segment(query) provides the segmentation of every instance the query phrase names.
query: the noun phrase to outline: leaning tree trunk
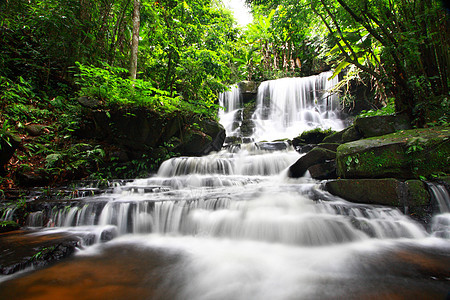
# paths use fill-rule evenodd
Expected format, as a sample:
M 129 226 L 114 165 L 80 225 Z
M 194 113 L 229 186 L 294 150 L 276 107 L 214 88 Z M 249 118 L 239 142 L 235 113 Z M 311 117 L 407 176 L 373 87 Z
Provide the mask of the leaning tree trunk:
M 134 0 L 133 19 L 133 26 L 132 41 L 131 54 L 130 75 L 132 80 L 136 80 L 137 70 L 138 46 L 139 40 L 140 16 L 140 0 Z

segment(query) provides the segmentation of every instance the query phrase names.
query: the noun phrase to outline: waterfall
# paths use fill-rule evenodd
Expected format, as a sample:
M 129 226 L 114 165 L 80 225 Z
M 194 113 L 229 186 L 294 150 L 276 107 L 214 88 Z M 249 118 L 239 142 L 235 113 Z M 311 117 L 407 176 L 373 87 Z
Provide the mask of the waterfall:
M 239 110 L 243 107 L 242 99 L 239 88 L 236 84 L 230 87 L 230 91 L 227 91 L 219 95 L 219 106 L 223 109 L 220 109 L 218 115 L 221 123 L 224 127 L 226 131 L 227 136 L 239 136 L 239 127 L 242 121 L 242 114 L 243 113 L 239 114 Z
M 23 299 L 31 298 L 38 290 L 46 300 L 56 294 L 63 298 L 88 298 L 99 294 L 98 284 L 103 298 L 128 299 L 213 299 L 236 300 L 283 299 L 444 298 L 448 292 L 450 240 L 448 198 L 440 186 L 430 186 L 444 212 L 434 217 L 432 233 L 395 207 L 350 203 L 321 189 L 320 183 L 307 176 L 297 179 L 287 178 L 287 168 L 301 157 L 287 142 L 259 142 L 236 145 L 202 157 L 177 157 L 165 161 L 155 176 L 122 182 L 101 192 L 97 190 L 77 193 L 78 197 L 46 203 L 28 216 L 28 225 L 39 234 L 70 234 L 84 237 L 84 246 L 71 260 L 6 281 L 0 277 L 0 290 Z M 328 80 L 329 72 L 304 79 L 283 79 L 260 84 L 258 105 L 254 114 L 254 139 L 268 139 L 277 129 L 281 135 L 299 134 L 302 129 L 319 126 L 339 128 L 338 100 L 324 92 L 334 83 Z M 235 136 L 242 134 L 233 122 L 245 122 L 237 117 L 242 104 L 234 89 L 220 97 L 226 111 L 220 112 L 222 123 L 227 114 L 233 114 L 233 121 L 224 124 Z M 13 219 L 14 209 L 8 208 L 1 219 Z M 284 85 L 285 92 L 277 90 Z M 28 289 L 21 285 L 32 284 Z
M 427 182 L 428 186 L 432 196 L 437 203 L 439 207 L 439 211 L 442 213 L 450 213 L 450 196 L 448 191 L 444 185 L 430 182 Z
M 257 108 L 253 117 L 256 125 L 254 133 L 255 140 L 271 140 L 283 138 L 292 138 L 304 131 L 319 127 L 325 129 L 330 128 L 336 130 L 340 130 L 344 128 L 343 122 L 339 119 L 339 111 L 340 107 L 338 97 L 329 92 L 338 82 L 337 77 L 329 80 L 333 72 L 329 71 L 313 76 L 298 78 L 285 78 L 262 82 L 258 89 L 257 102 Z
M 319 127 L 326 129 L 340 130 L 345 127 L 340 117 L 340 104 L 337 95 L 330 93 L 331 89 L 338 83 L 338 78 L 329 79 L 332 75 L 331 71 L 312 76 L 299 78 L 285 78 L 261 82 L 257 92 L 256 107 L 252 120 L 254 125 L 253 132 L 250 137 L 254 140 L 259 141 L 264 140 L 269 141 L 284 138 L 291 138 L 298 136 L 301 132 Z M 219 104 L 225 108 L 219 115 L 220 120 L 227 132 L 227 136 L 238 136 L 242 133 L 238 130 L 242 123 L 242 100 L 237 86 L 232 86 L 230 91 L 223 93 L 219 96 Z
M 438 204 L 439 211 L 440 213 L 434 216 L 432 220 L 432 231 L 434 236 L 450 239 L 450 196 L 448 191 L 445 185 L 431 182 L 427 182 L 427 184 L 433 200 Z

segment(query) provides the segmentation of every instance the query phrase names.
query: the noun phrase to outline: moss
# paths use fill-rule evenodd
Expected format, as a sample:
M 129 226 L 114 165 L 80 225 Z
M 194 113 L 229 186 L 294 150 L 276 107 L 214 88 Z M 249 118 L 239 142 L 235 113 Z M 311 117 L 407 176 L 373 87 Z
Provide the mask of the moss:
M 450 135 L 448 127 L 427 129 L 406 130 L 383 136 L 366 139 L 344 144 L 338 147 L 337 156 L 338 175 L 344 178 L 373 178 L 392 177 L 409 179 L 415 178 L 432 177 L 433 174 L 450 174 Z
M 388 144 L 375 147 L 370 147 L 359 149 L 346 148 L 347 143 L 338 147 L 337 163 L 338 167 L 338 175 L 344 178 L 371 178 L 396 177 L 401 177 L 406 178 L 407 176 L 408 167 L 405 163 L 405 156 L 400 144 Z
M 419 206 L 425 206 L 430 204 L 430 195 L 427 190 L 424 183 L 422 181 L 418 180 L 409 180 L 405 182 L 408 190 L 408 195 L 409 205 L 414 207 Z
M 322 142 L 326 137 L 334 133 L 334 131 L 330 129 L 315 128 L 315 129 L 310 130 L 302 132 L 301 134 L 293 139 L 293 142 L 294 146 L 296 145 L 313 144 L 318 144 Z
M 450 173 L 450 139 L 443 140 L 434 138 L 434 139 L 410 143 L 406 152 L 411 166 L 411 171 L 416 178 L 423 177 L 429 177 L 435 173 Z

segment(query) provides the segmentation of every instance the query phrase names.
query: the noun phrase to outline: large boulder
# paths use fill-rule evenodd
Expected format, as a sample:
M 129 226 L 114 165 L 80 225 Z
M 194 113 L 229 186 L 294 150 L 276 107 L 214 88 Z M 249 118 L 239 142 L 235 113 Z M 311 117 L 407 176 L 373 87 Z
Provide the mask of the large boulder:
M 212 151 L 217 151 L 221 149 L 225 138 L 225 130 L 217 121 L 193 116 L 189 118 L 178 115 L 162 115 L 157 112 L 143 108 L 136 108 L 132 109 L 117 109 L 108 111 L 96 110 L 91 112 L 94 120 L 96 136 L 122 148 L 126 150 L 127 155 L 131 158 L 138 158 L 145 154 L 155 154 L 159 147 L 166 147 L 169 143 L 172 150 L 178 151 L 182 155 L 204 155 Z
M 392 134 L 360 140 L 344 144 L 338 147 L 337 152 L 337 175 L 343 178 L 384 178 L 391 177 L 408 179 L 424 177 L 439 173 L 450 173 L 450 131 L 448 126 L 426 129 L 420 129 L 400 131 Z
M 150 148 L 157 146 L 159 141 L 165 130 L 165 120 L 161 118 L 158 113 L 143 109 L 123 110 L 119 110 L 109 111 L 111 112 L 101 111 L 94 111 L 93 115 L 98 135 L 109 140 L 113 143 L 134 151 L 144 151 Z
M 320 180 L 333 179 L 337 177 L 336 172 L 336 165 L 335 160 L 329 160 L 322 163 L 314 165 L 308 168 L 308 170 L 312 178 Z
M 374 116 L 361 118 L 357 118 L 354 123 L 360 133 L 366 138 L 385 135 L 396 132 L 402 130 L 406 130 L 411 129 L 410 121 L 407 115 L 402 114 L 400 115 L 396 115 Z
M 226 135 L 225 130 L 222 125 L 215 121 L 211 120 L 202 120 L 199 124 L 199 128 L 187 130 L 182 138 L 182 142 L 179 149 L 182 155 L 195 156 L 200 156 L 205 155 L 213 151 L 218 151 L 222 148 Z
M 313 149 L 316 145 L 320 143 L 328 136 L 335 133 L 331 130 L 324 130 L 320 128 L 316 128 L 314 129 L 302 132 L 300 135 L 292 139 L 292 144 L 298 153 L 305 153 Z
M 349 126 L 341 131 L 333 133 L 325 137 L 322 141 L 322 143 L 345 143 L 358 140 L 362 138 L 363 136 L 355 126 Z
M 355 203 L 374 204 L 401 207 L 408 206 L 426 206 L 430 204 L 430 196 L 424 183 L 418 180 L 410 180 L 403 182 L 393 178 L 385 178 L 383 179 L 343 179 L 331 180 L 325 183 L 325 188 L 332 194 L 338 196 Z
M 315 165 L 327 162 L 327 161 L 332 160 L 336 158 L 336 152 L 334 152 L 324 148 L 316 147 L 301 157 L 291 166 L 289 168 L 288 176 L 292 178 L 298 178 L 303 176 L 309 168 Z

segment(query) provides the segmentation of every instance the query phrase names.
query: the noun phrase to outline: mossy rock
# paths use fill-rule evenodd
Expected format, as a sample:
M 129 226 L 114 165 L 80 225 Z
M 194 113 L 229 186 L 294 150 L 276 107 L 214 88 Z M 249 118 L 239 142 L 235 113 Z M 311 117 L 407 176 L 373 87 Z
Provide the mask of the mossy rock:
M 408 201 L 407 205 L 415 207 L 420 206 L 425 206 L 430 204 L 430 195 L 428 191 L 425 183 L 419 180 L 407 180 L 405 182 L 407 189 L 408 194 L 407 197 Z
M 320 180 L 333 179 L 337 178 L 336 177 L 336 167 L 335 160 L 329 160 L 322 163 L 314 165 L 308 168 L 308 170 L 312 178 Z
M 354 123 L 357 128 L 362 135 L 366 138 L 385 135 L 401 130 L 406 130 L 411 129 L 410 121 L 407 115 L 387 115 L 383 116 L 374 116 L 361 118 L 357 118 Z
M 450 130 L 448 126 L 437 128 L 406 130 L 383 136 L 360 140 L 344 144 L 338 147 L 337 152 L 337 171 L 339 177 L 346 178 L 382 178 L 391 177 L 409 179 L 428 177 L 434 174 L 443 173 L 450 174 Z
M 341 130 L 343 131 L 336 132 L 331 134 L 323 139 L 322 143 L 336 143 L 341 144 L 342 142 L 342 135 L 343 135 L 345 130 Z
M 349 127 L 343 130 L 342 137 L 342 143 L 345 143 L 358 140 L 362 138 L 363 136 L 356 127 L 357 126 L 349 126 Z
M 325 187 L 332 194 L 341 197 L 351 202 L 358 203 L 383 205 L 399 207 L 418 208 L 414 211 L 418 211 L 424 207 L 430 205 L 430 196 L 423 182 L 416 180 L 412 180 L 403 182 L 393 178 L 385 178 L 381 179 L 347 179 L 333 180 L 326 182 Z
M 358 140 L 362 138 L 363 137 L 360 133 L 355 126 L 350 126 L 339 132 L 335 132 L 331 134 L 326 136 L 322 141 L 322 143 L 338 143 L 340 144 Z
M 335 132 L 330 129 L 324 130 L 320 128 L 316 128 L 314 129 L 302 132 L 299 136 L 294 138 L 292 142 L 293 142 L 294 147 L 295 146 L 302 144 L 318 144 L 322 142 L 324 138 L 334 133 Z

